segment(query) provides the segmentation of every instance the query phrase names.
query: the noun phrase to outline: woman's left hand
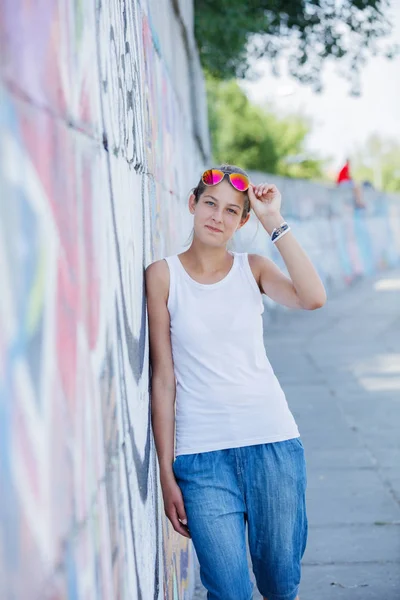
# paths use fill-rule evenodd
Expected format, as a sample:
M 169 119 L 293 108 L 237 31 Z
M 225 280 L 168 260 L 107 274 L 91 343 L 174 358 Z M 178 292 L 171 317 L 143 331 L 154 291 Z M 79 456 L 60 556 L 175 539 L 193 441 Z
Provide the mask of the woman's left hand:
M 269 220 L 269 219 L 280 215 L 281 205 L 281 195 L 278 189 L 274 184 L 263 183 L 258 185 L 250 184 L 248 191 L 248 193 L 251 205 L 256 215 L 262 222 L 266 219 Z

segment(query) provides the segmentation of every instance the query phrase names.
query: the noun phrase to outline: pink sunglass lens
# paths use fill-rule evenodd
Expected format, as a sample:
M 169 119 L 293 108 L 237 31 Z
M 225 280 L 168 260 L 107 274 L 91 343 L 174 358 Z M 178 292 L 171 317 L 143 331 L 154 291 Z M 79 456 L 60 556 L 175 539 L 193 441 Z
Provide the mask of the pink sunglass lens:
M 230 175 L 230 179 L 233 186 L 239 191 L 244 191 L 248 189 L 249 185 L 248 178 L 240 174 L 233 174 L 235 175 Z
M 224 174 L 215 170 L 207 170 L 203 175 L 203 182 L 207 185 L 215 185 L 219 183 L 223 178 Z

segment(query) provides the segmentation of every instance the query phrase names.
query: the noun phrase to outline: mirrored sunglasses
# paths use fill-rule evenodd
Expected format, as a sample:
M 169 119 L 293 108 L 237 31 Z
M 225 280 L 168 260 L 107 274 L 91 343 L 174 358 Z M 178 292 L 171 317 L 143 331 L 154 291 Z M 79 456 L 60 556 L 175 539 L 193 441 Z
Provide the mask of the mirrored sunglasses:
M 249 188 L 250 184 L 249 179 L 247 176 L 240 173 L 226 173 L 221 170 L 217 169 L 209 169 L 202 174 L 202 180 L 205 185 L 210 186 L 216 185 L 222 181 L 226 175 L 229 179 L 229 180 L 233 187 L 239 191 L 244 192 Z

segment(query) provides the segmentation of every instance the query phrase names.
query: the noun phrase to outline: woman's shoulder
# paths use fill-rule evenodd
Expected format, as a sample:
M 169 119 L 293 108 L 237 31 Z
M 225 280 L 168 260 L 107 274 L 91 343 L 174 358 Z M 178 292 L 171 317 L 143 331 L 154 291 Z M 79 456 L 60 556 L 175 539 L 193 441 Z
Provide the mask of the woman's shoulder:
M 253 272 L 253 273 L 258 271 L 260 267 L 260 259 L 262 259 L 261 255 L 246 252 L 242 252 L 240 253 L 236 253 L 239 254 L 243 262 L 248 263 L 248 264 Z
M 248 252 L 233 252 L 231 253 L 241 258 L 248 260 L 248 262 L 252 262 L 257 263 L 264 258 L 262 255 L 252 253 Z
M 168 268 L 167 263 L 167 257 L 164 258 L 160 259 L 153 262 L 149 264 L 146 268 L 146 273 L 152 273 L 150 274 L 156 273 L 160 273 L 164 270 Z
M 269 265 L 273 262 L 268 258 L 258 254 L 248 253 L 248 262 L 253 275 L 259 287 L 260 287 L 261 278 L 261 274 L 265 272 L 269 269 Z
M 155 288 L 162 291 L 168 290 L 169 284 L 169 278 L 170 278 L 168 265 L 167 261 L 164 257 L 163 259 L 157 260 L 152 263 L 145 268 L 145 273 L 146 283 L 147 287 Z
M 262 255 L 250 253 L 248 255 L 248 261 L 252 269 L 257 270 L 257 271 L 267 264 L 269 264 L 272 262 L 269 258 Z

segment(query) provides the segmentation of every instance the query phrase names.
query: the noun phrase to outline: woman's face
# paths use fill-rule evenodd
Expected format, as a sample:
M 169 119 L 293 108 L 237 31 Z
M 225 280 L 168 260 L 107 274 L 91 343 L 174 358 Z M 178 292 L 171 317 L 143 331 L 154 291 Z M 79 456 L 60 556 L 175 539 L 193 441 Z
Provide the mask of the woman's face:
M 207 187 L 196 204 L 194 195 L 192 194 L 189 201 L 190 212 L 194 215 L 194 230 L 195 236 L 204 243 L 208 245 L 221 246 L 225 245 L 232 237 L 237 229 L 244 225 L 248 221 L 249 215 L 243 220 L 242 217 L 244 207 L 245 197 L 244 193 L 236 190 L 227 180 L 223 180 L 219 184 Z

